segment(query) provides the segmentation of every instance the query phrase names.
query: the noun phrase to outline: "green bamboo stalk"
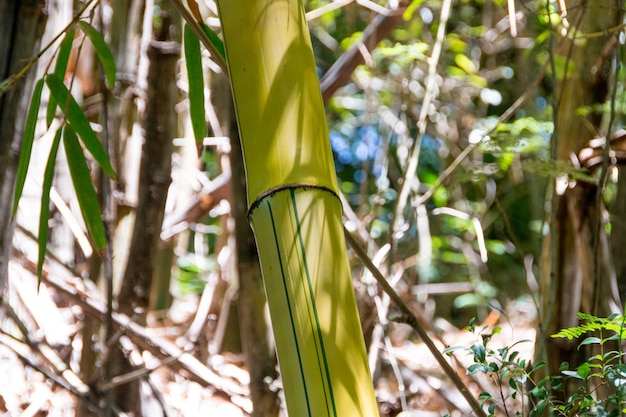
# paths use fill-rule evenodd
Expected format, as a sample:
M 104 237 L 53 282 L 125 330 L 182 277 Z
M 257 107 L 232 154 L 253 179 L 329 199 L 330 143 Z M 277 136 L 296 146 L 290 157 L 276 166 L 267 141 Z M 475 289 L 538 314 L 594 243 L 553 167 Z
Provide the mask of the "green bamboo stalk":
M 353 291 L 341 220 L 341 207 L 319 83 L 304 13 L 299 0 L 223 0 L 218 2 L 230 77 L 241 136 L 248 186 L 249 215 L 255 235 L 265 283 L 288 411 L 291 416 L 379 416 Z

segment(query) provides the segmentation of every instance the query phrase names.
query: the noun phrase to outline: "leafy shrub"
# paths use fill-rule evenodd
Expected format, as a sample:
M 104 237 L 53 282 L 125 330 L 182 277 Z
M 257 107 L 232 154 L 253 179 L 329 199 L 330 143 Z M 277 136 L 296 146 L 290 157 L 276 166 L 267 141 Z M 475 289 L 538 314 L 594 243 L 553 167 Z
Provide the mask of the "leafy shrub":
M 470 346 L 457 346 L 446 349 L 445 353 L 449 355 L 457 351 L 466 351 L 472 358 L 473 362 L 467 369 L 468 375 L 483 374 L 494 380 L 497 393 L 483 392 L 478 395 L 481 406 L 489 416 L 496 416 L 496 411 L 507 416 L 539 415 L 564 416 L 620 416 L 626 412 L 626 367 L 620 341 L 626 339 L 625 316 L 615 314 L 603 319 L 589 314 L 579 313 L 580 325 L 564 329 L 551 337 L 558 338 L 579 339 L 588 334 L 578 345 L 579 350 L 588 345 L 594 353 L 584 362 L 572 370 L 566 361 L 559 366 L 561 374 L 539 377 L 539 370 L 547 364 L 543 361 L 532 365 L 529 359 L 521 358 L 515 347 L 530 340 L 517 341 L 509 346 L 498 348 L 490 347 L 491 338 L 502 330 L 497 327 L 491 329 L 487 326 L 477 329 L 473 318 L 466 329 L 476 334 L 476 342 Z M 565 393 L 565 386 L 574 387 L 575 392 L 569 395 L 565 401 L 558 401 L 556 393 Z

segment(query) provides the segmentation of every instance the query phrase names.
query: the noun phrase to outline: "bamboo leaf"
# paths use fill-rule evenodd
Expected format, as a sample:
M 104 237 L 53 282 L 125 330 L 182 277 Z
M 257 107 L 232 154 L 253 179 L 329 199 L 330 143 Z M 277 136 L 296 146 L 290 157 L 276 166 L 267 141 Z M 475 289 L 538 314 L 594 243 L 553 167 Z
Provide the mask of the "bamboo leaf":
M 106 245 L 106 239 L 103 221 L 102 220 L 96 191 L 92 181 L 85 157 L 75 132 L 70 126 L 66 126 L 64 130 L 63 141 L 67 158 L 70 173 L 83 218 L 97 249 L 103 249 Z
M 75 27 L 71 26 L 68 30 L 60 45 L 53 74 L 63 81 L 66 72 L 75 34 Z M 48 102 L 46 117 L 46 123 L 49 128 L 55 115 L 57 104 L 55 98 L 51 96 Z
M 84 21 L 79 21 L 78 25 L 80 28 L 90 40 L 103 67 L 105 74 L 108 86 L 111 90 L 115 86 L 116 74 L 116 65 L 112 53 L 101 34 L 91 25 Z
M 200 43 L 188 24 L 185 24 L 184 31 L 184 51 L 189 84 L 189 90 L 190 114 L 194 135 L 196 142 L 202 142 L 205 136 L 206 124 L 204 106 L 204 84 L 202 68 L 202 58 L 201 54 Z
M 39 110 L 44 81 L 42 77 L 35 85 L 25 125 L 16 179 L 16 186 L 15 190 L 12 215 L 15 216 L 22 193 L 29 165 L 34 139 L 35 131 Z
M 218 53 L 222 59 L 222 60 L 226 61 L 226 53 L 224 44 L 215 31 L 214 31 L 204 23 L 199 23 L 203 31 L 207 36 L 211 44 Z
M 100 166 L 111 178 L 115 179 L 116 175 L 111 165 L 108 157 L 103 147 L 88 121 L 81 108 L 59 78 L 53 74 L 48 74 L 45 79 L 52 95 L 58 103 L 65 103 L 61 107 L 69 123 L 81 139 L 86 148 Z
M 44 176 L 42 188 L 42 193 L 40 215 L 39 221 L 38 244 L 38 255 L 37 274 L 39 283 L 42 277 L 42 271 L 46 253 L 48 234 L 48 224 L 50 209 L 50 191 L 54 176 L 54 171 L 56 159 L 61 137 L 62 129 L 58 129 L 54 137 L 46 166 L 44 172 Z
M 7 87 L 11 81 L 11 77 L 8 78 L 0 82 L 0 95 L 2 95 L 2 94 Z

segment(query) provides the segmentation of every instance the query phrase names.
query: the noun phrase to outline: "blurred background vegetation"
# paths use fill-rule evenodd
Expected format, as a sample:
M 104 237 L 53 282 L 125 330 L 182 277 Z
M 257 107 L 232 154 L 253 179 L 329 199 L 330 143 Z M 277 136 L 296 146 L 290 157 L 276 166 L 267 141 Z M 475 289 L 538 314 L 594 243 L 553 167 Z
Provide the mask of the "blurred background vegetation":
M 407 304 L 418 311 L 433 339 L 454 345 L 470 319 L 513 328 L 510 338 L 530 331 L 538 360 L 554 357 L 549 372 L 557 372 L 562 361 L 576 364 L 583 357 L 573 342 L 551 342 L 550 334 L 577 323 L 576 311 L 604 316 L 621 310 L 626 289 L 624 182 L 621 165 L 626 151 L 622 130 L 624 75 L 624 2 L 579 0 L 303 1 L 326 105 L 329 135 L 344 201 L 344 224 Z M 0 121 L 3 155 L 19 149 L 33 82 L 54 66 L 59 44 L 54 39 L 80 9 L 80 17 L 101 31 L 118 66 L 115 87 L 105 83 L 95 52 L 78 30 L 64 79 L 104 143 L 119 176 L 116 182 L 106 180 L 90 160 L 114 256 L 103 263 L 98 252 L 86 253 L 73 224 L 83 227 L 76 197 L 62 158 L 56 162 L 55 189 L 61 202 L 53 202 L 49 220 L 47 275 L 78 276 L 89 285 L 89 298 L 129 316 L 152 333 L 193 354 L 199 364 L 253 391 L 222 388 L 238 415 L 275 416 L 281 411 L 270 333 L 255 320 L 265 320 L 253 245 L 247 228 L 243 172 L 227 77 L 204 50 L 208 136 L 202 144 L 195 144 L 189 119 L 188 78 L 179 46 L 182 39 L 181 3 L 162 0 L 90 1 L 34 0 L 16 6 L 11 0 L 0 0 L 0 18 L 12 21 L 16 15 L 48 21 L 42 34 L 25 33 L 18 25 L 0 49 Z M 36 307 L 19 292 L 35 261 L 43 172 L 52 138 L 40 113 L 31 165 L 15 228 L 7 226 L 1 250 L 14 247 L 4 305 L 18 312 L 3 318 L 3 333 L 28 343 L 28 334 L 43 331 L 43 341 L 61 352 L 65 343 L 64 362 L 92 387 L 76 414 L 97 415 L 112 378 L 105 370 L 102 346 L 120 335 L 89 322 L 85 298 L 73 309 L 66 297 L 49 296 L 68 324 L 59 339 L 37 319 L 15 325 L 25 313 L 28 317 L 53 313 L 27 311 Z M 399 319 L 372 276 L 351 251 L 354 285 L 382 416 L 421 411 L 465 415 L 469 410 L 445 387 L 445 376 L 419 362 L 434 362 L 417 348 L 421 343 Z M 157 212 L 140 231 L 132 227 L 146 212 L 141 191 L 164 194 Z M 29 395 L 28 382 L 18 394 L 0 384 L 1 411 L 22 412 L 23 404 L 9 399 Z M 153 172 L 139 175 L 150 158 L 142 144 L 165 131 L 167 144 L 152 153 Z M 199 10 L 210 29 L 220 33 L 215 3 L 198 0 Z M 14 85 L 10 78 L 45 44 L 51 46 L 36 62 L 36 67 Z M 151 104 L 173 117 L 163 129 L 145 122 Z M 143 402 L 116 397 L 121 408 L 149 416 L 145 392 Z M 183 395 L 167 384 L 177 379 L 175 367 L 159 376 L 160 390 L 170 396 Z M 16 158 L 2 162 L 3 189 L 15 183 Z M 146 365 L 144 357 L 113 371 L 113 376 Z M 238 367 L 252 376 L 238 378 L 224 370 L 224 362 Z M 161 409 L 197 416 L 169 399 Z M 31 38 L 24 57 L 9 47 Z M 147 348 L 132 338 L 125 357 Z M 131 252 L 153 238 L 150 253 Z M 199 408 L 218 407 L 209 393 Z M 2 206 L 2 224 L 10 224 L 10 208 Z M 16 353 L 3 338 L 5 359 Z M 479 394 L 485 382 L 468 381 Z M 37 349 L 25 356 L 38 363 Z M 141 286 L 144 300 L 132 298 Z M 169 65 L 155 60 L 175 56 Z M 64 292 L 44 279 L 53 292 Z M 155 88 L 172 89 L 169 96 Z

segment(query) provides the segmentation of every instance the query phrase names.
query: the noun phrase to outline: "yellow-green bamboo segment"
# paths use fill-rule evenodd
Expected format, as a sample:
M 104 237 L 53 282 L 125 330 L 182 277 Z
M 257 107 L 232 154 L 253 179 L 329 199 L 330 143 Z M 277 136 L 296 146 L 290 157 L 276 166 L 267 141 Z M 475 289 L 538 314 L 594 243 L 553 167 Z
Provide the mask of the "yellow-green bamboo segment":
M 378 416 L 378 412 L 352 287 L 341 220 L 341 205 L 337 195 L 337 184 L 322 100 L 306 20 L 299 0 L 220 0 L 218 4 L 245 160 L 251 221 L 254 230 L 265 283 L 288 411 L 291 417 L 311 417 Z

